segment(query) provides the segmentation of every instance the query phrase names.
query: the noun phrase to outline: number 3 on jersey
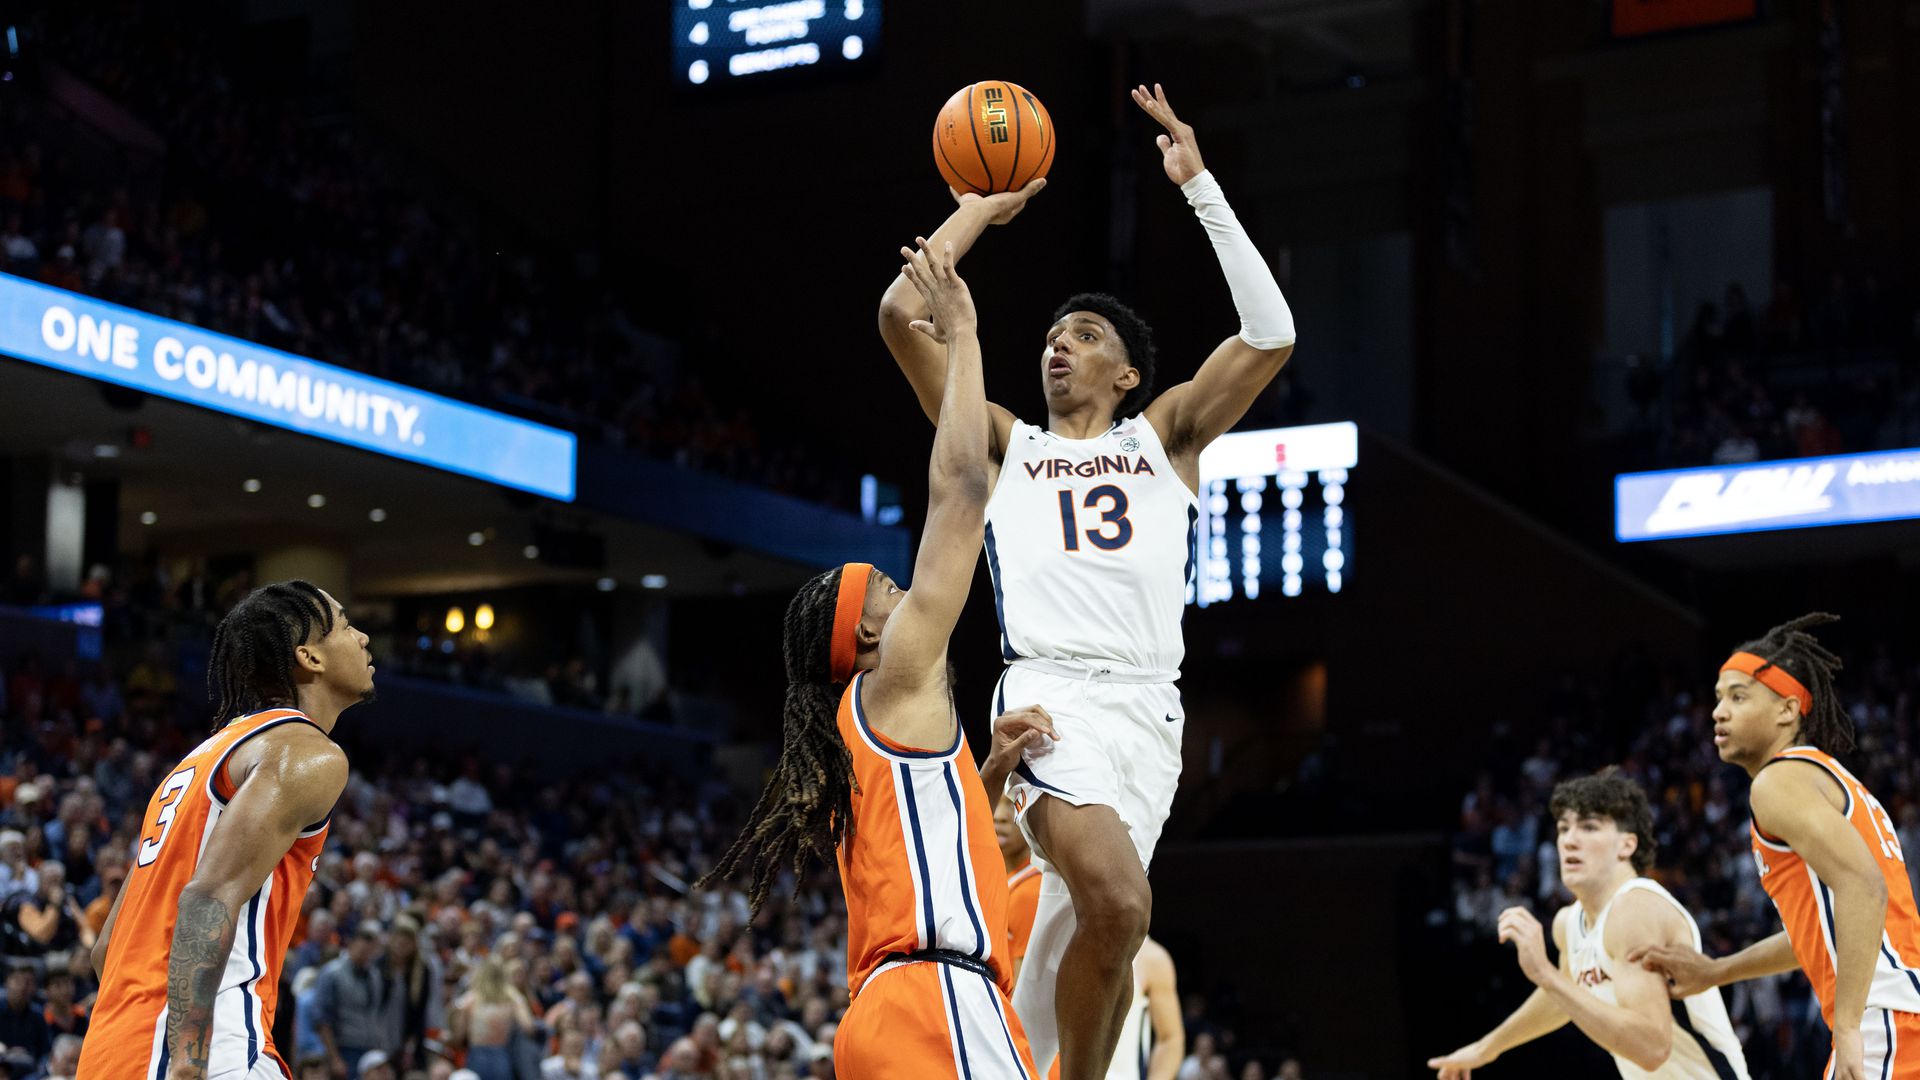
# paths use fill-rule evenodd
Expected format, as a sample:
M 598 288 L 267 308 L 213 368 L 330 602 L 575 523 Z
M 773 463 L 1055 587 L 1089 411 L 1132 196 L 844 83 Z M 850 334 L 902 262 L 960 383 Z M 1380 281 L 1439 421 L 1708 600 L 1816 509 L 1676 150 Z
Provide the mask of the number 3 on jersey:
M 1099 528 L 1085 530 L 1086 539 L 1097 548 L 1110 551 L 1125 547 L 1132 538 L 1133 526 L 1126 516 L 1130 504 L 1124 491 L 1116 485 L 1107 484 L 1095 487 L 1086 493 L 1083 503 L 1084 507 L 1101 509 Z M 1060 490 L 1059 497 L 1064 546 L 1067 551 L 1079 551 L 1081 532 L 1078 525 L 1072 490 Z
M 179 804 L 194 777 L 196 769 L 190 766 L 170 776 L 161 788 L 162 804 L 153 824 L 158 826 L 160 831 L 154 839 L 141 841 L 137 855 L 137 865 L 144 867 L 150 865 L 156 860 L 169 832 Z

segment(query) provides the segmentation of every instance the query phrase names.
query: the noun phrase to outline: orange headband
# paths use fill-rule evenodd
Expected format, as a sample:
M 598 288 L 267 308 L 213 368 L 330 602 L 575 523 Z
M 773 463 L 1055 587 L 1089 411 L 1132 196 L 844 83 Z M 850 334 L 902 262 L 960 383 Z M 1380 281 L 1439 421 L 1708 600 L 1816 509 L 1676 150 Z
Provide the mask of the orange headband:
M 1748 675 L 1781 696 L 1796 699 L 1802 715 L 1810 714 L 1812 706 L 1812 695 L 1804 685 L 1779 666 L 1755 654 L 1744 652 L 1736 652 L 1723 664 L 1722 671 L 1735 671 Z
M 830 671 L 834 684 L 845 684 L 850 680 L 857 651 L 855 632 L 862 615 L 868 575 L 872 569 L 871 563 L 849 563 L 842 566 L 830 643 Z

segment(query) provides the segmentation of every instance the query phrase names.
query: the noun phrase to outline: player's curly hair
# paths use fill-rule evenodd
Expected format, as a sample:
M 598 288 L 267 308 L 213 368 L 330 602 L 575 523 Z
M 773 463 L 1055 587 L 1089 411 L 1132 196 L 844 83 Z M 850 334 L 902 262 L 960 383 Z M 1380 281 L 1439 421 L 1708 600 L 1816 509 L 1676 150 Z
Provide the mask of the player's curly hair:
M 1126 351 L 1128 363 L 1139 372 L 1139 383 L 1122 398 L 1116 409 L 1115 420 L 1130 418 L 1143 410 L 1152 395 L 1155 376 L 1156 354 L 1153 332 L 1149 324 L 1130 307 L 1108 293 L 1089 293 L 1073 294 L 1053 313 L 1053 322 L 1057 323 L 1072 311 L 1087 311 L 1099 315 L 1113 325 Z
M 1655 865 L 1658 846 L 1650 803 L 1642 787 L 1615 767 L 1610 766 L 1593 775 L 1563 781 L 1554 787 L 1549 806 L 1550 815 L 1556 823 L 1570 810 L 1580 817 L 1592 816 L 1610 819 L 1621 832 L 1630 832 L 1639 839 L 1631 860 L 1635 872 L 1644 875 Z
M 214 725 L 217 729 L 238 718 L 267 708 L 295 705 L 294 650 L 298 646 L 333 631 L 333 611 L 319 588 L 303 580 L 291 580 L 263 586 L 244 597 L 220 622 L 213 637 L 208 672 L 208 691 L 214 703 Z
M 841 570 L 838 566 L 807 581 L 797 592 L 786 611 L 783 650 L 788 683 L 783 711 L 783 746 L 772 776 L 739 835 L 695 887 L 704 888 L 746 866 L 751 867 L 750 906 L 757 916 L 782 868 L 793 870 L 797 885 L 809 858 L 833 862 L 837 846 L 853 832 L 851 797 L 856 788 L 851 754 L 839 735 L 836 717 L 844 686 L 833 681 L 831 673 L 831 641 Z
M 1839 621 L 1838 615 L 1814 611 L 1772 628 L 1763 637 L 1740 645 L 1736 651 L 1753 653 L 1769 662 L 1767 666 L 1780 668 L 1805 686 L 1813 696 L 1810 710 L 1800 720 L 1798 742 L 1809 743 L 1832 755 L 1852 751 L 1856 744 L 1855 729 L 1835 690 L 1834 678 L 1844 667 L 1840 657 L 1825 647 L 1807 630 Z

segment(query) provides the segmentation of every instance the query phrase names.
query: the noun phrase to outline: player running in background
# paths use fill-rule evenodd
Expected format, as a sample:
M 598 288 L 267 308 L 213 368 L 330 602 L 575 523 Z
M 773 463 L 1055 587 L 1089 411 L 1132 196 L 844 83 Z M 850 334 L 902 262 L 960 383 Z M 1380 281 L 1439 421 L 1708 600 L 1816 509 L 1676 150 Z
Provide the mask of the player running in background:
M 216 704 L 216 732 L 179 762 L 149 801 L 133 864 L 91 953 L 101 986 L 77 1072 L 90 1080 L 279 1080 L 290 1074 L 271 1041 L 281 965 L 324 845 L 328 817 L 349 776 L 345 753 L 329 738 L 342 711 L 373 696 L 373 668 L 367 640 L 330 595 L 303 580 L 265 586 L 243 599 L 221 622 L 212 641 L 208 685 Z
M 997 726 L 984 772 L 975 769 L 953 707 L 947 651 L 950 634 L 967 598 L 981 546 L 988 493 L 985 404 L 972 298 L 943 245 L 929 252 L 909 252 L 905 276 L 921 294 L 930 317 L 913 325 L 944 353 L 947 383 L 929 471 L 929 506 L 910 593 L 866 563 L 825 571 L 802 586 L 787 610 L 784 638 L 787 691 L 782 752 L 774 774 L 740 836 L 700 883 L 702 887 L 746 864 L 752 868 L 751 906 L 757 913 L 777 875 L 801 871 L 808 858 L 837 857 L 848 912 L 850 1005 L 835 1037 L 834 1064 L 837 1075 L 884 1080 L 1037 1080 L 1022 1028 L 1007 999 L 1014 981 L 1006 933 L 1007 889 L 992 826 L 993 806 L 1024 746 L 1051 726 L 1041 710 Z
M 1428 1062 L 1442 1080 L 1464 1080 L 1509 1050 L 1559 1029 L 1570 1021 L 1614 1058 L 1622 1077 L 1670 1080 L 1744 1080 L 1749 1072 L 1719 991 L 1710 987 L 1672 1003 L 1663 980 L 1626 959 L 1637 948 L 1674 944 L 1697 949 L 1702 936 L 1692 916 L 1659 884 L 1644 875 L 1654 864 L 1656 846 L 1651 808 L 1641 786 L 1612 769 L 1557 785 L 1549 809 L 1557 824 L 1561 879 L 1576 900 L 1556 914 L 1551 928 L 1561 962 L 1557 968 L 1547 960 L 1541 925 L 1526 908 L 1512 907 L 1499 916 L 1499 941 L 1515 945 L 1520 968 L 1537 989 L 1506 1020 L 1476 1042 Z
M 1920 1077 L 1920 920 L 1896 830 L 1884 807 L 1833 755 L 1854 749 L 1854 731 L 1833 684 L 1841 661 L 1807 631 L 1838 618 L 1815 612 L 1773 628 L 1762 638 L 1742 645 L 1723 665 L 1717 681 L 1714 738 L 1721 760 L 1740 766 L 1752 776 L 1750 838 L 1760 880 L 1780 914 L 1785 930 L 1730 956 L 1709 960 L 1694 946 L 1645 947 L 1630 958 L 1668 977 L 1675 995 L 1800 968 L 1810 980 L 1833 1036 L 1833 1055 L 1823 1076 L 1841 1080 Z
M 1026 424 L 996 404 L 981 416 L 992 490 L 985 541 L 1008 668 L 995 694 L 996 713 L 1029 704 L 1043 705 L 1063 738 L 1031 749 L 1010 783 L 1019 819 L 1044 874 L 1035 928 L 1016 999 L 1043 1068 L 1059 1053 L 1067 1080 L 1096 1080 L 1105 1075 L 1131 998 L 1131 965 L 1147 932 L 1152 904 L 1146 871 L 1177 786 L 1184 713 L 1176 683 L 1184 649 L 1181 622 L 1195 561 L 1200 452 L 1239 420 L 1287 360 L 1295 339 L 1292 315 L 1271 272 L 1201 159 L 1192 128 L 1179 120 L 1158 87 L 1132 91 L 1134 102 L 1166 130 L 1158 139 L 1167 176 L 1181 187 L 1212 242 L 1241 320 L 1240 332 L 1216 346 L 1192 379 L 1152 397 L 1156 355 L 1149 326 L 1110 295 L 1080 293 L 1058 307 L 1045 334 L 1040 373 L 1048 412 L 1045 427 Z M 929 417 L 943 424 L 948 383 L 941 351 L 911 328 L 927 311 L 918 291 L 903 277 L 889 287 L 880 306 L 880 331 Z M 960 207 L 925 244 L 963 254 L 989 224 L 1010 221 L 1039 188 L 1038 181 L 1017 193 L 959 198 Z

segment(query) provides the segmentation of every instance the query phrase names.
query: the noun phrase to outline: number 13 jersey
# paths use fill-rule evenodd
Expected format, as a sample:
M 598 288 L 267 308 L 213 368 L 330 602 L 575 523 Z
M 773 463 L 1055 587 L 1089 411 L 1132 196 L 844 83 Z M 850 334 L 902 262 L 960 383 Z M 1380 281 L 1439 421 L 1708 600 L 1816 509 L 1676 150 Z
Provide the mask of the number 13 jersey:
M 77 1072 L 88 1080 L 126 1080 L 162 1077 L 167 1071 L 166 1016 L 169 959 L 180 893 L 192 878 L 207 841 L 237 788 L 226 772 L 233 751 L 250 738 L 284 724 L 312 723 L 301 711 L 274 708 L 235 719 L 208 738 L 178 763 L 150 800 L 108 944 L 99 994 Z M 208 1080 L 253 1075 L 264 1060 L 280 1063 L 279 1073 L 289 1076 L 270 1039 L 281 966 L 324 845 L 327 821 L 304 829 L 254 893 L 240 907 L 235 936 L 214 1002 L 208 1064 Z
M 1147 672 L 1176 672 L 1185 652 L 1181 622 L 1195 566 L 1199 501 L 1177 474 L 1152 425 L 1138 415 L 1089 440 L 1067 439 L 1016 419 L 1012 426 L 997 483 L 988 505 L 985 544 L 1000 626 L 1003 658 L 1117 662 Z

